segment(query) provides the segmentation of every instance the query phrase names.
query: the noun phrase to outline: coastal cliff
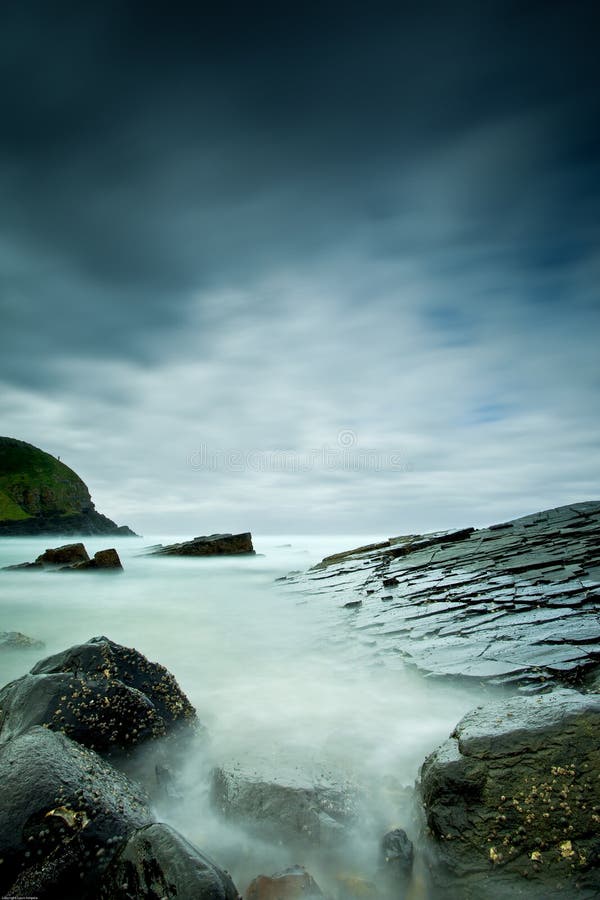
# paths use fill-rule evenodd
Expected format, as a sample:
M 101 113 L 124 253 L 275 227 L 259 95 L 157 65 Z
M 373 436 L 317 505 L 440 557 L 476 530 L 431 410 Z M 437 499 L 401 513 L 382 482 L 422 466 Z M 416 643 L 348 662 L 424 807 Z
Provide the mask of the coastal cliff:
M 128 526 L 118 526 L 114 521 L 96 511 L 87 486 L 75 472 L 54 456 L 25 442 L 9 437 L 0 437 L 0 536 L 58 534 L 67 535 L 72 534 L 91 535 L 96 534 L 135 535 Z

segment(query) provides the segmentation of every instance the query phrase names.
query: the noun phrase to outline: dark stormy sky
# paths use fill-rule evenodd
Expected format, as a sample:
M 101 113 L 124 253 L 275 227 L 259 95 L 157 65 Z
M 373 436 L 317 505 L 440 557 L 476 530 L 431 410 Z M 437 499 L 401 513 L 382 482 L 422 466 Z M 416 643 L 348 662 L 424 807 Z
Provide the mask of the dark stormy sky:
M 5 2 L 0 9 L 0 430 L 58 454 L 85 478 L 101 511 L 142 531 L 363 532 L 374 536 L 462 524 L 483 524 L 560 503 L 598 497 L 600 278 L 600 71 L 595 4 L 578 2 L 260 3 Z

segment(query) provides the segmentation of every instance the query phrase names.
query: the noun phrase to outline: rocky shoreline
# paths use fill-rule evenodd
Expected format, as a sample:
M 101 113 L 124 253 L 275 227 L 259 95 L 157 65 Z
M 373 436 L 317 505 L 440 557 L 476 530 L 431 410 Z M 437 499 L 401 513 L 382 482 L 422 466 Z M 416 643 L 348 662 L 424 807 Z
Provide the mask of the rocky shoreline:
M 429 678 L 450 679 L 486 686 L 491 700 L 462 719 L 446 743 L 425 760 L 419 776 L 417 809 L 430 897 L 465 899 L 571 896 L 590 898 L 600 896 L 600 549 L 600 502 L 586 502 L 553 509 L 486 528 L 403 536 L 328 557 L 307 572 L 294 572 L 280 580 L 283 591 L 308 603 L 328 604 L 347 617 L 348 633 L 368 638 L 373 654 L 391 658 Z
M 329 897 L 333 900 L 508 900 L 512 898 L 595 897 L 600 896 L 600 625 L 598 617 L 600 504 L 585 502 L 486 528 L 401 537 L 329 557 L 305 573 L 292 573 L 278 582 L 284 598 L 331 608 L 348 638 L 368 635 L 369 650 L 432 679 L 456 680 L 483 685 L 488 699 L 463 717 L 446 740 L 424 760 L 414 790 L 390 786 L 395 825 L 377 815 L 370 782 L 307 766 L 288 771 L 271 760 L 213 758 L 196 712 L 169 671 L 103 636 L 49 657 L 0 691 L 0 769 L 6 800 L 0 822 L 0 887 L 5 896 L 69 897 L 96 900 L 166 897 L 234 900 L 239 893 L 212 844 L 213 861 L 157 813 L 185 801 L 186 782 L 179 773 L 191 749 L 205 761 L 197 769 L 215 824 L 273 848 L 273 867 L 239 885 L 250 900 L 292 900 L 297 897 Z M 299 865 L 278 869 L 276 846 L 286 848 Z M 9 644 L 23 645 L 24 635 L 8 636 Z M 357 866 L 345 868 L 358 846 Z

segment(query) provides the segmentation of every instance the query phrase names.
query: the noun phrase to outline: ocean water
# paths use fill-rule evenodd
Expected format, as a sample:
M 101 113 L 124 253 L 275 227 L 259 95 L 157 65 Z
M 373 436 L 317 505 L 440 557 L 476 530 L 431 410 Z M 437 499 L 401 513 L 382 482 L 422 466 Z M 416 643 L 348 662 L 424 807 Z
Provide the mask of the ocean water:
M 409 793 L 424 757 L 446 738 L 462 715 L 481 699 L 475 690 L 432 682 L 403 667 L 399 658 L 382 659 L 371 654 L 368 637 L 352 629 L 348 612 L 326 600 L 286 594 L 274 579 L 290 571 L 307 568 L 328 554 L 370 542 L 374 536 L 254 536 L 257 557 L 199 559 L 149 558 L 141 555 L 145 546 L 178 540 L 170 535 L 135 538 L 83 538 L 89 552 L 116 545 L 126 570 L 120 575 L 39 571 L 0 572 L 0 631 L 19 631 L 45 642 L 45 651 L 0 651 L 0 684 L 24 674 L 41 657 L 101 634 L 136 649 L 170 669 L 196 708 L 211 740 L 190 749 L 179 784 L 183 800 L 158 809 L 159 818 L 170 822 L 230 871 L 241 892 L 257 874 L 270 874 L 292 863 L 306 864 L 324 889 L 331 888 L 339 874 L 371 878 L 380 836 L 390 827 L 413 829 Z M 338 853 L 302 850 L 224 822 L 210 809 L 207 778 L 212 765 L 241 763 L 262 772 L 294 772 L 301 779 L 326 777 L 348 779 L 360 786 L 363 808 L 357 829 Z M 0 567 L 33 559 L 46 548 L 75 539 L 3 538 L 0 542 Z M 424 896 L 417 886 L 413 896 Z

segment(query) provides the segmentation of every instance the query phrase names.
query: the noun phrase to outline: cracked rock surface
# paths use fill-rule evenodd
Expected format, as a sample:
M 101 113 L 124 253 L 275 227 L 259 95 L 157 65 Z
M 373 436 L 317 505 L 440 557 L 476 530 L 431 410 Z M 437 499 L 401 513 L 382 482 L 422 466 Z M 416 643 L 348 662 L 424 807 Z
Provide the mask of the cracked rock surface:
M 538 692 L 557 684 L 583 685 L 600 665 L 600 502 L 588 502 L 563 506 L 486 528 L 403 536 L 329 557 L 306 573 L 293 573 L 281 580 L 281 587 L 319 604 L 331 603 L 370 644 L 370 653 L 413 666 L 429 676 L 457 676 L 499 685 L 516 686 L 520 691 Z

